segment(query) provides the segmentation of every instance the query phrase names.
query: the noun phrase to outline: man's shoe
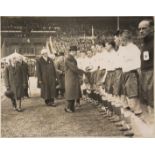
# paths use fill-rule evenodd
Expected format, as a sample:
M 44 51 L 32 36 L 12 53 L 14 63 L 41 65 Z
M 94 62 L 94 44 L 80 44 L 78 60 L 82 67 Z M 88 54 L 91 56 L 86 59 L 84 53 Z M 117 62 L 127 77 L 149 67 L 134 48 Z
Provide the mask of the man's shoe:
M 122 127 L 118 129 L 121 131 L 126 131 L 131 129 L 131 127 L 127 124 L 126 124 Z
M 111 120 L 111 122 L 115 123 L 116 122 L 120 122 L 120 120 L 117 116 L 115 119 Z
M 131 137 L 135 136 L 134 135 L 134 133 L 130 130 L 125 132 L 124 131 L 124 136 Z
M 113 120 L 117 117 L 114 115 L 110 117 L 107 119 L 111 121 Z
M 136 112 L 135 115 L 139 117 L 143 116 L 142 115 L 142 112 Z
M 49 106 L 56 107 L 56 104 L 52 102 L 48 104 Z
M 14 107 L 13 108 L 14 111 L 18 111 L 18 108 Z
M 99 112 L 106 111 L 106 108 L 103 106 L 101 106 L 98 110 Z
M 23 112 L 23 109 L 19 108 L 16 110 L 19 112 Z
M 125 131 L 130 130 L 126 127 L 122 127 L 118 129 L 121 131 Z
M 70 110 L 71 109 L 65 108 L 65 112 L 72 113 L 74 112 Z
M 120 122 L 116 122 L 115 124 L 118 128 L 119 127 L 123 126 L 123 122 L 121 120 Z

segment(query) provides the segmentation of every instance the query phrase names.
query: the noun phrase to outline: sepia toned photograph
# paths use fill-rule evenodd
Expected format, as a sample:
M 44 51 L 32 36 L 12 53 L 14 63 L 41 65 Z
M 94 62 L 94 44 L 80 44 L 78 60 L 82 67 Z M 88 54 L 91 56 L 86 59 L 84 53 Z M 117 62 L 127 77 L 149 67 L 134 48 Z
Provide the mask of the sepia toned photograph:
M 60 17 L 49 16 L 45 17 L 34 16 L 30 17 L 22 16 L 2 16 L 1 19 L 1 81 L 0 85 L 1 87 L 1 138 L 30 138 L 75 137 L 128 138 L 155 138 L 154 102 L 154 16 L 106 16 Z

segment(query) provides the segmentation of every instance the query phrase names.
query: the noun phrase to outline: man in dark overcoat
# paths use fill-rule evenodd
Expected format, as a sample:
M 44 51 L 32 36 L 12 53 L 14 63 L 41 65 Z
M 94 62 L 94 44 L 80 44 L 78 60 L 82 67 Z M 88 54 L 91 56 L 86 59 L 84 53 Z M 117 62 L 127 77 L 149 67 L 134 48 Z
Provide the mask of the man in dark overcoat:
M 20 60 L 22 68 L 24 75 L 25 82 L 24 89 L 24 96 L 28 97 L 29 98 L 28 90 L 29 84 L 28 86 L 29 75 L 28 64 L 24 61 L 22 57 L 21 56 Z
M 77 47 L 75 46 L 71 46 L 69 52 L 69 53 L 65 58 L 65 97 L 67 101 L 67 107 L 65 109 L 66 112 L 70 112 L 70 113 L 75 111 L 75 101 L 81 97 L 80 80 L 79 75 L 83 73 L 83 71 L 78 68 L 76 59 L 75 58 L 77 51 Z
M 54 102 L 55 95 L 56 91 L 56 72 L 55 68 L 54 63 L 51 58 L 48 57 L 48 53 L 47 49 L 43 49 L 41 52 L 41 57 L 38 59 L 36 67 L 37 71 L 38 81 L 39 84 L 41 89 L 41 96 L 45 101 L 46 105 L 55 107 L 56 106 Z
M 22 110 L 21 105 L 21 98 L 24 97 L 24 88 L 25 82 L 24 73 L 22 69 L 21 63 L 19 62 L 19 58 L 13 57 L 10 62 L 11 62 L 5 69 L 5 84 L 7 91 L 11 91 L 13 93 L 13 97 L 11 99 L 13 106 L 14 110 L 18 111 L 19 112 L 23 111 Z

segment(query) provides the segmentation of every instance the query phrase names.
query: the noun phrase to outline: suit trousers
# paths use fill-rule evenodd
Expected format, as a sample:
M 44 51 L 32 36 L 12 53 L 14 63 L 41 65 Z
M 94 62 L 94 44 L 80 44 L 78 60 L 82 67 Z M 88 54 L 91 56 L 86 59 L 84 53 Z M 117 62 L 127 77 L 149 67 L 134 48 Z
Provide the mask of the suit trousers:
M 52 103 L 50 102 L 54 103 L 54 98 L 50 98 L 52 99 L 46 99 L 45 102 L 47 104 Z

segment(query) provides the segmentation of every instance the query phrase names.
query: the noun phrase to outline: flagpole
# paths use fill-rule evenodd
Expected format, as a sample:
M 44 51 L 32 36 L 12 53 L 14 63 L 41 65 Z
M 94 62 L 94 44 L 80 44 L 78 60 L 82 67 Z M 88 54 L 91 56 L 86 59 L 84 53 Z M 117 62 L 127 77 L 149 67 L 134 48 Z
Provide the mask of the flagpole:
M 117 30 L 120 30 L 120 20 L 118 15 L 117 20 Z
M 85 32 L 84 31 L 84 41 L 86 38 Z
M 92 42 L 94 45 L 94 29 L 92 24 Z
M 94 29 L 92 24 L 92 38 L 94 38 Z

